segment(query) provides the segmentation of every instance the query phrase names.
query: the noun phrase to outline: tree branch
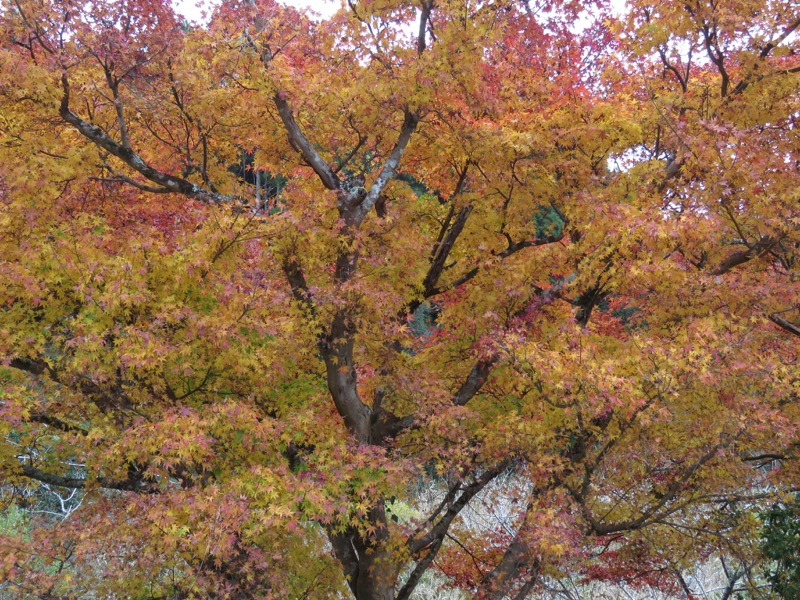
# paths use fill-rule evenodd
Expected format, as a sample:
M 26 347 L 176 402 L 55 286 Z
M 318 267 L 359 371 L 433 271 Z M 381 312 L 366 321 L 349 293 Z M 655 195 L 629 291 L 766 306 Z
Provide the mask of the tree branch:
M 800 27 L 800 19 L 797 19 L 788 25 L 777 37 L 773 39 L 764 46 L 759 53 L 758 57 L 759 61 L 754 67 L 753 72 L 739 82 L 731 93 L 731 95 L 739 94 L 743 92 L 753 83 L 761 78 L 754 75 L 761 61 L 767 58 L 772 51 L 776 47 Z
M 500 600 L 506 596 L 513 583 L 515 578 L 523 568 L 527 567 L 532 558 L 527 545 L 521 536 L 522 528 L 520 528 L 498 564 L 482 580 L 481 587 L 484 591 L 483 597 L 493 600 Z M 534 557 L 532 567 L 533 573 L 529 581 L 535 581 L 538 564 Z
M 783 329 L 796 336 L 800 337 L 800 326 L 793 323 L 781 317 L 776 313 L 774 313 L 768 317 L 771 321 Z
M 771 250 L 777 244 L 779 240 L 771 236 L 765 236 L 753 244 L 748 245 L 748 249 L 736 252 L 730 255 L 711 271 L 711 275 L 721 275 L 726 273 L 737 266 L 759 257 Z
M 21 463 L 20 468 L 23 475 L 31 479 L 50 485 L 74 489 L 83 489 L 94 480 L 102 488 L 150 494 L 159 492 L 156 482 L 144 482 L 141 477 L 131 476 L 123 480 L 113 480 L 102 477 L 91 479 L 62 476 L 45 472 L 27 463 Z
M 305 277 L 298 259 L 294 256 L 290 256 L 285 259 L 282 264 L 282 268 L 290 286 L 294 299 L 313 314 L 315 309 L 314 304 L 310 295 Z
M 466 379 L 454 396 L 452 401 L 454 405 L 463 406 L 475 396 L 483 386 L 492 370 L 499 360 L 499 355 L 495 354 L 490 358 L 476 362 Z
M 65 380 L 60 374 L 41 359 L 15 358 L 10 361 L 8 366 L 28 373 L 37 377 L 46 376 L 55 383 L 84 395 L 90 400 L 104 413 L 110 410 L 133 410 L 134 403 L 118 383 L 109 389 L 105 389 L 86 376 L 81 376 L 71 380 Z
M 407 544 L 411 554 L 415 555 L 424 550 L 428 550 L 424 557 L 418 561 L 406 582 L 397 594 L 396 600 L 408 600 L 422 577 L 440 550 L 444 539 L 454 519 L 476 494 L 483 490 L 485 486 L 506 469 L 509 462 L 505 461 L 500 465 L 481 474 L 475 481 L 465 488 L 459 496 L 431 529 L 424 536 L 408 538 Z
M 273 99 L 288 135 L 291 146 L 302 155 L 304 159 L 312 168 L 327 189 L 338 190 L 341 184 L 329 165 L 324 161 L 305 135 L 295 119 L 286 99 L 286 92 L 280 91 L 274 95 Z
M 244 198 L 215 194 L 185 179 L 164 173 L 147 164 L 137 153 L 114 140 L 100 128 L 83 120 L 70 110 L 69 104 L 70 98 L 70 89 L 66 71 L 61 78 L 63 92 L 59 110 L 60 116 L 93 143 L 121 160 L 132 169 L 159 186 L 179 194 L 211 204 L 218 204 L 230 201 L 245 203 Z
M 456 241 L 460 235 L 473 209 L 473 205 L 467 205 L 460 210 L 453 223 L 440 243 L 439 243 L 430 266 L 423 282 L 423 296 L 428 297 L 435 288 L 442 273 L 448 257 L 453 248 Z
M 426 42 L 425 38 L 426 34 L 428 19 L 430 18 L 430 14 L 433 7 L 433 0 L 422 0 L 421 5 L 421 11 L 417 39 L 417 48 L 418 56 L 421 56 L 424 52 L 426 48 Z
M 328 534 L 328 538 L 334 551 L 334 554 L 341 565 L 347 583 L 354 595 L 357 593 L 357 586 L 359 567 L 359 559 L 353 543 L 353 537 L 355 533 L 349 530 L 345 532 L 336 532 L 330 528 L 326 528 Z
M 42 413 L 33 413 L 27 419 L 29 422 L 42 424 L 68 433 L 77 433 L 83 435 L 87 435 L 88 431 L 76 425 L 75 426 L 58 418 Z
M 131 178 L 117 172 L 112 169 L 113 177 L 101 177 L 93 178 L 91 179 L 105 183 L 124 183 L 146 192 L 156 194 L 173 193 L 173 190 L 160 186 L 152 186 L 138 182 Z
M 404 120 L 396 143 L 377 178 L 373 183 L 365 197 L 357 209 L 355 215 L 355 222 L 359 224 L 369 212 L 378 200 L 384 189 L 396 172 L 407 145 L 419 122 L 419 116 L 407 109 L 405 113 Z
M 718 44 L 718 36 L 716 26 L 712 28 L 705 22 L 701 28 L 708 57 L 716 67 L 721 77 L 721 97 L 724 98 L 728 95 L 729 79 L 729 75 L 725 67 L 724 62 L 725 58 Z
M 584 513 L 591 528 L 596 534 L 603 535 L 640 529 L 659 517 L 658 512 L 672 501 L 677 493 L 695 474 L 702 466 L 714 458 L 718 452 L 731 444 L 736 436 L 732 436 L 729 440 L 717 444 L 700 457 L 678 478 L 671 484 L 657 502 L 643 512 L 635 519 L 618 523 L 604 524 L 599 521 L 589 514 Z M 582 499 L 576 498 L 582 504 Z
M 543 238 L 529 240 L 524 240 L 520 242 L 514 242 L 507 235 L 508 246 L 503 251 L 492 253 L 496 256 L 502 259 L 507 258 L 516 253 L 526 248 L 537 247 L 559 242 L 564 238 L 564 234 L 548 236 Z M 480 267 L 474 267 L 460 277 L 443 287 L 434 287 L 429 290 L 426 289 L 425 298 L 429 298 L 457 288 L 476 277 L 480 271 Z
M 502 258 L 506 258 L 519 251 L 526 248 L 546 245 L 559 242 L 565 237 L 563 232 L 557 235 L 552 235 L 531 240 L 524 240 L 520 242 L 514 242 L 507 236 L 508 247 L 496 255 Z

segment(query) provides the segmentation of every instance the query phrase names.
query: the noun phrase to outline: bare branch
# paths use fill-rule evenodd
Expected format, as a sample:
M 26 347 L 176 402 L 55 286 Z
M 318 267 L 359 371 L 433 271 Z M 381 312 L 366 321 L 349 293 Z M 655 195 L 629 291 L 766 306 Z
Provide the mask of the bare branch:
M 655 519 L 665 516 L 659 514 L 664 507 L 673 500 L 678 492 L 697 472 L 700 468 L 715 457 L 719 451 L 732 444 L 736 436 L 733 436 L 727 440 L 713 446 L 686 469 L 680 477 L 676 478 L 655 503 L 641 513 L 637 518 L 617 523 L 604 524 L 585 511 L 585 516 L 592 530 L 599 535 L 603 535 L 640 529 L 650 523 Z M 576 498 L 582 503 L 581 498 Z M 668 514 L 674 511 L 667 511 Z
M 105 183 L 125 183 L 143 191 L 155 194 L 172 193 L 174 192 L 168 188 L 159 186 L 152 186 L 144 184 L 122 174 L 118 173 L 112 169 L 114 173 L 114 177 L 100 177 L 90 178 L 93 180 Z
M 408 579 L 396 596 L 396 600 L 407 600 L 438 553 L 445 537 L 454 519 L 471 500 L 477 494 L 482 490 L 496 477 L 506 469 L 509 462 L 505 461 L 498 466 L 483 473 L 464 489 L 461 494 L 428 532 L 422 536 L 409 538 L 407 544 L 412 556 L 427 549 L 425 556 L 418 561 Z

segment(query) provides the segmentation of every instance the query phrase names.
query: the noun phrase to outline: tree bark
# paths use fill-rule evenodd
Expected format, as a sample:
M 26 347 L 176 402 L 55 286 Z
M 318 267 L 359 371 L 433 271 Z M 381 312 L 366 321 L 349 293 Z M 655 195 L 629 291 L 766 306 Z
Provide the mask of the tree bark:
M 389 535 L 384 503 L 381 499 L 368 513 L 368 520 L 375 528 L 373 535 L 366 535 L 351 527 L 344 532 L 327 531 L 336 557 L 340 563 L 347 583 L 356 600 L 393 600 L 395 596 L 395 587 L 399 571 L 397 565 L 393 560 L 388 547 Z

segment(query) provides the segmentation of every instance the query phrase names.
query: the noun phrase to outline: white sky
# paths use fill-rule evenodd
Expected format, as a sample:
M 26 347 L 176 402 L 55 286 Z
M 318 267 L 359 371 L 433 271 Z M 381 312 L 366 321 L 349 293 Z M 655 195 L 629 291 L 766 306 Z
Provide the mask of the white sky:
M 326 17 L 330 16 L 343 5 L 345 4 L 346 0 L 278 0 L 283 4 L 300 8 L 307 8 L 322 17 Z M 208 7 L 215 5 L 215 0 L 172 0 L 178 12 L 192 21 L 200 20 L 202 9 L 198 8 L 198 4 Z M 612 0 L 612 5 L 616 14 L 621 14 L 624 10 L 625 0 Z
M 282 4 L 302 8 L 308 8 L 323 17 L 331 16 L 342 4 L 342 0 L 280 0 Z M 192 0 L 173 0 L 175 6 L 178 12 L 192 21 L 200 20 L 202 9 L 197 7 L 198 3 L 206 7 L 213 6 L 214 1 Z

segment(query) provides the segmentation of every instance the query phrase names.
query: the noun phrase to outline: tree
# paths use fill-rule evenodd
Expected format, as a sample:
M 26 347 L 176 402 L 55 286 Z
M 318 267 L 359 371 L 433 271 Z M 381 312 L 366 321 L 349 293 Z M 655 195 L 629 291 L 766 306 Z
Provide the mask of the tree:
M 795 598 L 800 590 L 800 572 L 798 568 L 800 561 L 800 549 L 797 544 L 800 537 L 800 524 L 798 520 L 797 497 L 791 503 L 774 505 L 762 515 L 764 525 L 762 532 L 762 543 L 764 554 L 775 563 L 767 570 L 767 576 L 774 591 L 781 598 Z
M 33 482 L 83 491 L 82 505 L 65 519 L 2 538 L 2 579 L 23 595 L 114 594 L 127 597 L 329 597 L 350 592 L 358 600 L 409 598 L 426 570 L 437 569 L 480 598 L 526 597 L 542 580 L 568 574 L 677 587 L 685 565 L 731 548 L 759 527 L 752 508 L 798 483 L 797 465 L 800 205 L 797 162 L 798 16 L 793 1 L 635 2 L 617 19 L 603 3 L 428 0 L 358 0 L 321 23 L 269 0 L 224 2 L 206 26 L 183 26 L 163 1 L 9 0 L 2 8 L 2 164 L 0 340 L 3 439 L 0 460 L 9 502 L 15 486 Z M 278 201 L 264 211 L 252 186 L 234 173 L 245 152 L 254 170 L 285 177 Z M 463 515 L 479 503 L 506 507 L 501 519 L 479 526 Z M 441 490 L 436 502 L 408 511 L 418 484 Z M 437 325 L 423 333 L 409 324 L 421 310 Z M 777 461 L 779 469 L 757 469 L 764 460 Z

